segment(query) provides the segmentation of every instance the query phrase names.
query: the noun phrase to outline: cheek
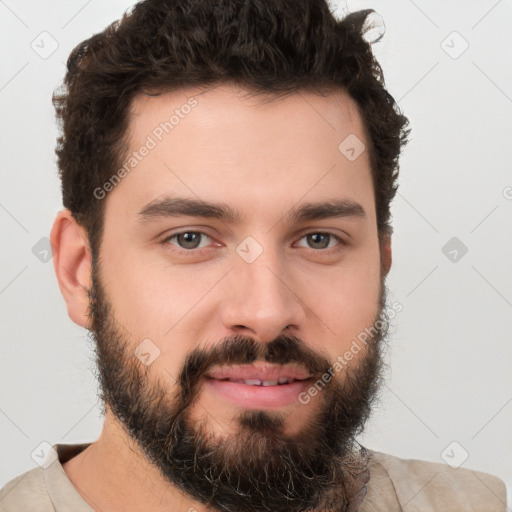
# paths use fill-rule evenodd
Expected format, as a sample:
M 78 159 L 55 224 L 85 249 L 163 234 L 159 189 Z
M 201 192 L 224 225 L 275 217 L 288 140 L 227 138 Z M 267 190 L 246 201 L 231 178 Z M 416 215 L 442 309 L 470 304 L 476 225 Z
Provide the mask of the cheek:
M 340 281 L 339 288 L 334 289 L 331 293 L 327 294 L 315 301 L 312 310 L 314 315 L 321 320 L 317 324 L 324 332 L 325 341 L 331 340 L 330 344 L 339 349 L 348 345 L 362 332 L 373 324 L 379 311 L 378 288 L 374 285 L 366 287 L 359 282 L 356 287 L 350 287 L 349 283 Z
M 310 276 L 303 280 L 302 286 L 304 301 L 310 310 L 312 320 L 323 332 L 324 342 L 337 351 L 341 350 L 374 322 L 380 310 L 380 268 L 378 247 L 366 252 L 359 252 L 354 255 L 354 260 L 329 271 L 321 275 Z
M 211 305 L 217 287 L 222 288 L 222 277 L 230 268 L 220 264 L 193 268 L 188 265 L 172 265 L 163 257 L 155 258 L 154 250 L 124 251 L 116 243 L 116 247 L 105 247 L 102 273 L 109 299 L 112 303 L 115 317 L 132 336 L 134 342 L 147 338 L 154 340 L 163 352 L 169 349 L 187 351 L 195 348 L 186 344 L 198 339 L 207 319 L 212 316 Z

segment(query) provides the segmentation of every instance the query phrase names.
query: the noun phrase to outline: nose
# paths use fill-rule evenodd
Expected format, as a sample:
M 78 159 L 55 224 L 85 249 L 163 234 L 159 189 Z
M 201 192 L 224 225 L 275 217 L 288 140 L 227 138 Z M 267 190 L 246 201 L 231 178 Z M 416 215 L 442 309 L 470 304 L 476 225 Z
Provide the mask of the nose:
M 305 317 L 304 305 L 294 288 L 294 283 L 284 263 L 266 252 L 251 264 L 240 259 L 236 261 L 233 269 L 229 275 L 229 280 L 226 284 L 227 291 L 222 304 L 222 311 L 221 316 L 224 327 L 232 334 L 238 334 L 252 337 L 262 342 L 270 342 L 279 335 L 296 333 L 303 325 Z

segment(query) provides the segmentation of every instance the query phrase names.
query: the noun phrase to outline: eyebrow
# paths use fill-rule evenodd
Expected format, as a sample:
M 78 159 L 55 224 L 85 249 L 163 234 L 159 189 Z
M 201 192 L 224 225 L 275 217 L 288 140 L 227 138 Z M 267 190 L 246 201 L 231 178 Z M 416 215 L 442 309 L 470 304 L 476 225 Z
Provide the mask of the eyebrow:
M 233 224 L 241 221 L 241 214 L 230 207 L 230 206 L 223 203 L 214 203 L 203 201 L 198 199 L 177 197 L 164 196 L 164 197 L 153 200 L 140 210 L 137 215 L 140 221 L 148 221 L 156 217 L 167 217 L 190 216 L 219 219 Z
M 139 222 L 146 222 L 158 218 L 189 216 L 218 219 L 231 224 L 240 223 L 243 214 L 224 203 L 214 203 L 192 198 L 163 196 L 150 202 L 139 211 L 137 215 Z M 335 218 L 352 217 L 366 219 L 366 213 L 363 207 L 355 201 L 343 199 L 336 199 L 322 202 L 310 202 L 290 210 L 285 217 L 289 223 Z
M 294 208 L 288 213 L 286 217 L 289 222 L 297 222 L 335 218 L 352 217 L 366 219 L 366 213 L 363 207 L 357 202 L 349 200 L 331 200 L 331 201 L 311 203 L 307 203 L 298 208 Z

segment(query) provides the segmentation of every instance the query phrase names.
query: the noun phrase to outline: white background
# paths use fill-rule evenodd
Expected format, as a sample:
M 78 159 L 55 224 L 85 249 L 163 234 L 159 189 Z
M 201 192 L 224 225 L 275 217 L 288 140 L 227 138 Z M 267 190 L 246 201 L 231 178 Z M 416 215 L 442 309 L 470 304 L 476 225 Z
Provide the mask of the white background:
M 386 35 L 374 48 L 383 67 L 389 89 L 411 121 L 412 139 L 401 160 L 400 189 L 392 209 L 394 219 L 393 266 L 388 282 L 391 301 L 399 301 L 404 308 L 394 321 L 389 356 L 390 370 L 379 403 L 362 441 L 367 447 L 401 456 L 443 462 L 441 453 L 454 441 L 448 452 L 458 461 L 469 453 L 462 467 L 491 472 L 512 484 L 512 314 L 512 58 L 512 1 L 391 0 L 348 2 L 349 11 L 373 6 L 385 20 Z M 34 245 L 48 234 L 54 217 L 62 205 L 54 151 L 57 132 L 50 96 L 63 77 L 68 54 L 75 45 L 119 17 L 133 2 L 118 0 L 42 1 L 0 0 L 0 131 L 1 151 L 0 222 L 2 241 L 0 256 L 0 487 L 12 478 L 36 465 L 30 455 L 39 444 L 94 442 L 101 430 L 92 352 L 86 332 L 69 321 L 50 261 L 44 264 L 31 252 Z M 469 251 L 453 263 L 441 250 L 453 236 L 457 237 Z M 57 50 L 44 60 L 30 47 L 45 38 L 48 51 L 52 44 L 45 31 L 59 44 Z M 469 49 L 454 59 L 467 43 Z

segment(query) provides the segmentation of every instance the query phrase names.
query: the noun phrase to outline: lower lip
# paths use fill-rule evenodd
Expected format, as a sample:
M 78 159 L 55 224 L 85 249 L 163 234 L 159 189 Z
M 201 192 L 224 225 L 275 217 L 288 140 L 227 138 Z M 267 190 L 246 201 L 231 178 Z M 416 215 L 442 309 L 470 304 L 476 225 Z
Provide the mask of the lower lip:
M 298 401 L 298 395 L 307 388 L 309 381 L 297 381 L 287 384 L 271 386 L 256 386 L 248 385 L 243 383 L 207 378 L 206 383 L 214 393 L 234 404 L 247 409 L 276 408 L 290 405 Z

